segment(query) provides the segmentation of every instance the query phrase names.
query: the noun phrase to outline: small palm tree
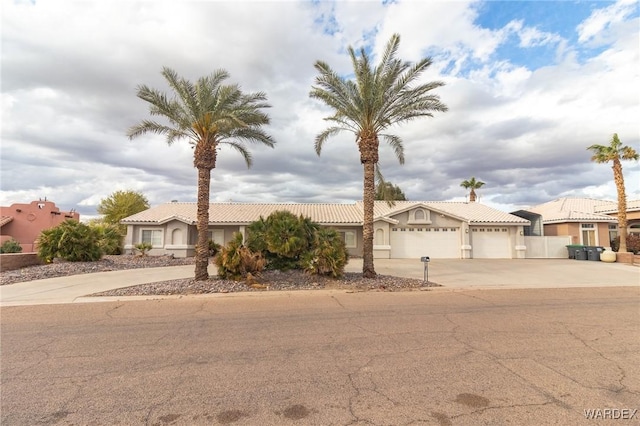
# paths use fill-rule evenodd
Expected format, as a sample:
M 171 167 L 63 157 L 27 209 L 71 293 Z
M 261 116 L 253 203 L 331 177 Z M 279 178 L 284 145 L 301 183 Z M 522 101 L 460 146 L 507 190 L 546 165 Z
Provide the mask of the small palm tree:
M 627 250 L 627 219 L 626 212 L 627 208 L 626 199 L 626 195 L 621 160 L 639 160 L 639 154 L 631 147 L 622 145 L 616 132 L 614 133 L 611 141 L 608 146 L 595 144 L 588 147 L 594 154 L 590 160 L 599 163 L 604 163 L 613 162 L 612 167 L 617 190 L 618 202 L 618 223 L 620 238 L 619 253 L 625 253 Z
M 466 189 L 470 189 L 469 200 L 471 202 L 475 202 L 477 197 L 475 191 L 475 189 L 479 189 L 486 183 L 475 179 L 475 177 L 472 177 L 472 178 L 468 180 L 464 180 L 460 185 L 462 187 Z
M 354 70 L 354 80 L 348 80 L 339 75 L 324 62 L 318 60 L 314 65 L 319 74 L 309 95 L 322 101 L 334 110 L 334 114 L 326 119 L 334 124 L 319 134 L 315 140 L 315 152 L 320 155 L 324 142 L 330 137 L 344 131 L 353 132 L 364 171 L 363 200 L 363 276 L 369 279 L 376 276 L 373 258 L 373 215 L 375 191 L 375 172 L 379 156 L 379 143 L 380 137 L 391 146 L 400 163 L 404 164 L 404 149 L 401 138 L 396 135 L 382 133 L 389 127 L 421 117 L 432 117 L 434 111 L 447 112 L 447 108 L 431 90 L 445 85 L 441 82 L 429 82 L 412 86 L 432 62 L 430 58 L 425 58 L 414 64 L 395 59 L 401 37 L 395 33 L 389 41 L 378 65 L 373 68 L 365 50 L 361 48 L 359 56 L 352 47 L 348 48 Z
M 209 258 L 208 236 L 210 188 L 211 170 L 215 168 L 218 151 L 222 145 L 228 145 L 240 153 L 244 158 L 249 168 L 252 163 L 252 158 L 244 142 L 259 143 L 272 147 L 276 143 L 263 131 L 262 126 L 269 123 L 269 118 L 261 109 L 269 107 L 264 93 L 260 92 L 244 94 L 238 85 L 222 85 L 229 76 L 225 70 L 217 70 L 209 76 L 199 78 L 195 84 L 178 76 L 174 70 L 164 67 L 162 73 L 173 92 L 173 97 L 169 98 L 162 92 L 143 85 L 138 86 L 137 96 L 149 104 L 150 115 L 162 116 L 169 121 L 168 125 L 149 120 L 144 120 L 128 130 L 127 134 L 130 139 L 148 133 L 164 135 L 169 146 L 178 139 L 186 139 L 194 148 L 194 165 L 198 172 L 197 221 L 198 238 L 196 247 L 195 280 L 205 280 L 209 278 L 207 269 Z

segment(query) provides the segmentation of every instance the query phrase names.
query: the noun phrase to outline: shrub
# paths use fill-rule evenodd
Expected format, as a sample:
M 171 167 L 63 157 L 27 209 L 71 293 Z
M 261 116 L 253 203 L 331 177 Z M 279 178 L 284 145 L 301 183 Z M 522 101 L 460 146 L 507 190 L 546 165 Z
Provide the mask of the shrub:
M 636 254 L 640 253 L 640 235 L 633 233 L 629 233 L 626 238 L 627 246 L 627 251 Z M 620 243 L 620 236 L 617 236 L 611 243 L 612 250 L 616 252 L 618 251 Z
M 300 260 L 302 255 L 310 250 L 314 233 L 320 226 L 304 216 L 298 217 L 287 211 L 277 211 L 268 216 L 266 220 L 262 218 L 249 226 L 249 235 L 247 244 L 251 250 L 263 253 L 267 260 L 269 269 L 286 270 L 300 268 Z
M 20 253 L 22 252 L 22 248 L 20 244 L 17 240 L 13 239 L 6 241 L 0 246 L 0 253 Z
M 252 251 L 249 247 L 243 245 L 243 236 L 239 233 L 235 233 L 232 240 L 224 247 L 220 251 L 214 259 L 218 272 L 219 277 L 226 279 L 240 280 L 246 278 L 248 273 L 254 274 L 263 270 L 266 264 L 266 261 L 261 253 Z
M 74 220 L 68 220 L 55 227 L 44 231 L 43 230 L 38 239 L 38 256 L 46 262 L 50 262 L 55 258 L 60 258 L 69 261 L 96 261 L 100 259 L 102 254 L 99 241 L 100 237 L 97 230 L 89 226 Z
M 344 274 L 344 268 L 348 260 L 348 253 L 344 242 L 337 231 L 333 229 L 322 228 L 315 231 L 313 242 L 312 249 L 305 253 L 301 262 L 306 272 L 316 275 L 327 275 L 337 279 Z
M 89 225 L 98 232 L 99 238 L 99 245 L 103 254 L 110 255 L 119 255 L 123 253 L 123 243 L 124 235 L 120 226 L 106 223 L 93 223 Z
M 208 240 L 209 255 L 210 257 L 214 257 L 218 254 L 222 247 L 220 244 L 216 243 L 212 240 Z
M 139 251 L 141 256 L 146 256 L 148 251 L 150 251 L 153 247 L 151 243 L 143 242 L 144 243 L 139 243 L 135 245 L 135 249 Z

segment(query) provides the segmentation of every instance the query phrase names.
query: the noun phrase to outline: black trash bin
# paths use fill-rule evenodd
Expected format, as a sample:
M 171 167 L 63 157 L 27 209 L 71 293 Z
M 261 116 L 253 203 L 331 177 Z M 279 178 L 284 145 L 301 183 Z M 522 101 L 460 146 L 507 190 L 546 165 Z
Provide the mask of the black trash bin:
M 580 247 L 575 250 L 575 259 L 580 260 L 588 260 L 588 255 L 587 248 L 583 246 Z
M 569 258 L 570 259 L 576 259 L 577 257 L 576 255 L 577 251 L 585 249 L 583 245 L 577 245 L 573 244 L 575 245 L 568 245 L 566 246 L 568 250 Z
M 600 254 L 604 251 L 604 247 L 596 246 L 586 246 L 587 260 L 592 261 L 600 261 Z

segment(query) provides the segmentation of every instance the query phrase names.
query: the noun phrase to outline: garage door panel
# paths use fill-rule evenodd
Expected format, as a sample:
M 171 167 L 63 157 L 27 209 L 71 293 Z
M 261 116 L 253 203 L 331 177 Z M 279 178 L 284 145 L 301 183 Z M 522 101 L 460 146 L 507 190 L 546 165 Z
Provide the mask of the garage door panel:
M 401 228 L 394 228 L 397 230 L 392 230 L 390 238 L 391 248 L 391 258 L 418 258 L 424 256 L 428 256 L 435 259 L 440 258 L 460 258 L 460 233 L 459 228 L 447 228 L 447 232 L 440 228 L 437 232 L 433 229 L 426 231 L 424 227 L 422 230 L 406 228 L 403 232 Z
M 485 227 L 471 227 L 471 235 L 472 257 L 475 258 L 512 258 L 509 232 L 505 228 Z

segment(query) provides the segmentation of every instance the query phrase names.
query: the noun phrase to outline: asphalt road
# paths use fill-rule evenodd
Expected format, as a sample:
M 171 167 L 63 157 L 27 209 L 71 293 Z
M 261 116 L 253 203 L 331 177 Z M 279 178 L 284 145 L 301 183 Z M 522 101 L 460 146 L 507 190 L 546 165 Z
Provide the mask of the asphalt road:
M 586 420 L 584 410 L 601 410 L 600 415 L 630 416 L 640 405 L 640 287 L 435 292 L 377 293 L 292 293 L 252 297 L 212 298 L 190 297 L 177 300 L 4 307 L 1 312 L 1 425 L 112 425 L 183 425 L 228 424 L 275 425 L 302 424 L 325 425 L 464 425 L 487 424 L 550 425 L 609 424 L 608 420 Z M 612 424 L 638 424 L 640 416 L 637 412 L 632 420 L 612 421 Z

